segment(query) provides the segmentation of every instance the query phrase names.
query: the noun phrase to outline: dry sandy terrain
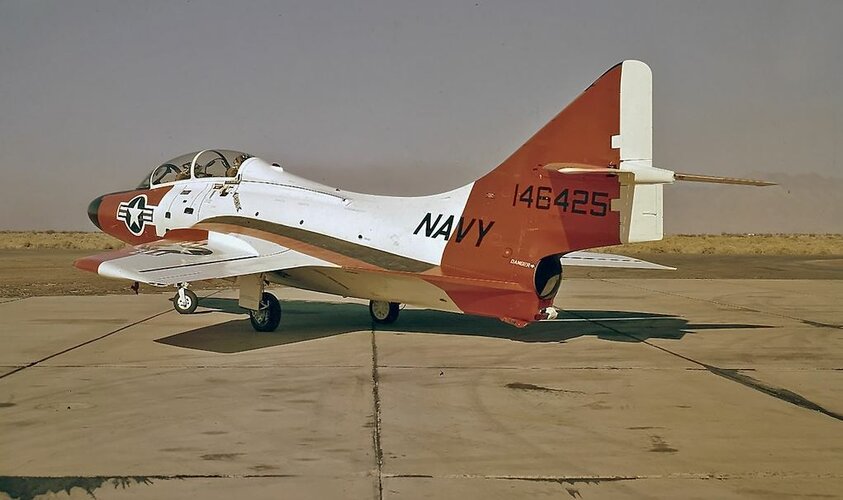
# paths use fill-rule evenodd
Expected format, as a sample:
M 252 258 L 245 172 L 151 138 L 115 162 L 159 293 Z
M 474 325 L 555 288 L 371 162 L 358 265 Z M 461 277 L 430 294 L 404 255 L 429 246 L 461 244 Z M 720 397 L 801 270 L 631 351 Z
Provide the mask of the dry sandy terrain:
M 775 255 L 779 256 L 814 255 L 843 256 L 843 235 L 831 234 L 782 234 L 760 235 L 726 235 L 678 235 L 666 236 L 662 241 L 631 244 L 604 248 L 603 251 L 632 254 L 661 254 L 712 255 Z
M 694 278 L 843 279 L 843 235 L 761 235 L 757 236 L 671 236 L 660 242 L 611 247 L 604 250 L 675 267 L 677 271 L 627 270 L 566 267 L 565 277 L 622 278 Z M 109 236 L 97 233 L 30 233 L 0 232 L 0 297 L 25 297 L 43 295 L 82 295 L 114 293 L 131 294 L 130 283 L 106 279 L 74 268 L 71 263 L 76 259 L 112 248 L 119 248 L 123 244 Z M 202 284 L 208 289 L 230 286 L 226 281 Z M 158 288 L 142 286 L 141 293 L 160 292 Z
M 735 176 L 762 179 L 778 183 L 779 185 L 756 189 L 740 186 L 708 185 L 701 183 L 677 183 L 664 190 L 665 228 L 668 233 L 689 233 L 696 234 L 725 232 L 732 233 L 763 233 L 772 232 L 795 233 L 843 233 L 843 196 L 843 181 L 839 166 L 835 167 L 837 176 L 824 176 L 806 172 L 800 167 L 793 166 L 790 173 L 775 173 L 760 171 L 732 172 Z
M 0 297 L 27 297 L 45 295 L 90 295 L 113 294 L 133 294 L 130 282 L 119 280 L 107 279 L 93 273 L 81 271 L 72 266 L 76 259 L 98 252 L 97 251 L 44 248 L 46 249 L 8 250 L 0 250 Z M 197 289 L 217 288 L 221 286 L 232 286 L 222 279 L 198 284 Z M 159 293 L 164 289 L 148 286 L 142 286 L 141 293 Z

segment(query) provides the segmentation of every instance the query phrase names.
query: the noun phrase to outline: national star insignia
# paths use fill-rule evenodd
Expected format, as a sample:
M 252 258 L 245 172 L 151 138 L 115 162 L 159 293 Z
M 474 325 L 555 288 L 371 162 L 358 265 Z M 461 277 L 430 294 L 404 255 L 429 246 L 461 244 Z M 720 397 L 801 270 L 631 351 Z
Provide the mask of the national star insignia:
M 147 205 L 147 199 L 146 195 L 139 195 L 126 202 L 121 202 L 118 208 L 117 218 L 125 223 L 127 228 L 133 235 L 138 236 L 142 234 L 146 224 L 152 225 L 152 217 L 155 206 Z

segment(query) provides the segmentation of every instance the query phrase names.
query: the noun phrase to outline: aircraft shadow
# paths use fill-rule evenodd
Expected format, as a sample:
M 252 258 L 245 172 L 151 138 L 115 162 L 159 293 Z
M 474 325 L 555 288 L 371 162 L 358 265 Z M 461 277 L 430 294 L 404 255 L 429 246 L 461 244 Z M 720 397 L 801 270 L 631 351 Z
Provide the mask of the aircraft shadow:
M 366 305 L 347 303 L 334 303 L 303 301 L 284 301 L 281 323 L 277 331 L 268 333 L 254 332 L 247 318 L 231 320 L 157 339 L 158 343 L 180 347 L 220 353 L 234 353 L 325 338 L 352 332 L 376 330 L 403 333 L 418 333 L 473 336 L 506 339 L 519 342 L 535 342 L 558 343 L 584 336 L 594 336 L 603 340 L 619 342 L 638 342 L 652 338 L 665 339 L 681 339 L 684 335 L 702 330 L 771 328 L 766 325 L 723 323 L 691 323 L 678 316 L 628 311 L 580 310 L 560 311 L 560 317 L 556 321 L 535 323 L 520 330 L 496 319 L 477 317 L 439 311 L 404 309 L 397 323 L 390 325 L 377 325 L 372 322 Z M 239 307 L 236 299 L 207 298 L 201 300 L 200 307 L 214 311 L 235 314 L 245 314 L 245 310 Z

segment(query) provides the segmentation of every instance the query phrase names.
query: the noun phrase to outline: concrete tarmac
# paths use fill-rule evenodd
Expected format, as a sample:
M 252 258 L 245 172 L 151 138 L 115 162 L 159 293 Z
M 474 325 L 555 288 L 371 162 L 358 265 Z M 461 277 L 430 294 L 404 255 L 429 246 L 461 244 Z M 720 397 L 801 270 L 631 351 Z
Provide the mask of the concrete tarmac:
M 284 308 L 281 328 L 275 333 L 254 333 L 229 291 L 204 298 L 196 315 L 178 316 L 165 295 L 81 297 L 36 297 L 0 303 L 0 497 L 23 498 L 228 498 L 667 498 L 837 498 L 843 491 L 843 280 L 572 280 L 565 281 L 556 304 L 566 311 L 559 319 L 519 330 L 494 320 L 406 308 L 395 325 L 373 330 L 364 302 L 287 289 L 275 290 Z

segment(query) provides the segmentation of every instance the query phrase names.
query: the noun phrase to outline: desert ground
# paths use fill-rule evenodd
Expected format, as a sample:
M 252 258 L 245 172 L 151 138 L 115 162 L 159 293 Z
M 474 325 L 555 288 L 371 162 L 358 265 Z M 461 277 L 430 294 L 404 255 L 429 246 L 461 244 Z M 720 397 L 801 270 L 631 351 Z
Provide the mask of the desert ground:
M 378 328 L 370 322 L 365 302 L 288 289 L 273 289 L 283 303 L 282 325 L 273 333 L 254 333 L 226 281 L 205 288 L 197 314 L 177 315 L 168 300 L 173 291 L 145 287 L 137 297 L 124 285 L 72 269 L 71 261 L 114 244 L 101 237 L 17 234 L 0 248 L 0 498 L 420 498 L 842 498 L 843 483 L 843 240 L 838 236 L 672 237 L 657 245 L 606 249 L 680 268 L 676 271 L 570 270 L 555 304 L 563 311 L 559 319 L 518 329 L 497 321 L 406 307 L 396 324 Z
M 666 237 L 664 241 L 605 248 L 601 250 L 630 256 L 677 268 L 673 271 L 632 270 L 587 268 L 566 268 L 564 276 L 572 278 L 654 278 L 707 279 L 731 278 L 760 279 L 843 279 L 843 235 L 681 235 Z M 102 233 L 52 232 L 0 232 L 0 297 L 26 297 L 44 295 L 74 295 L 133 294 L 129 283 L 105 279 L 73 267 L 73 261 L 79 258 L 124 246 L 120 241 Z M 219 289 L 231 286 L 227 281 L 216 281 L 202 284 L 205 288 Z M 161 289 L 142 285 L 140 293 L 160 293 Z

